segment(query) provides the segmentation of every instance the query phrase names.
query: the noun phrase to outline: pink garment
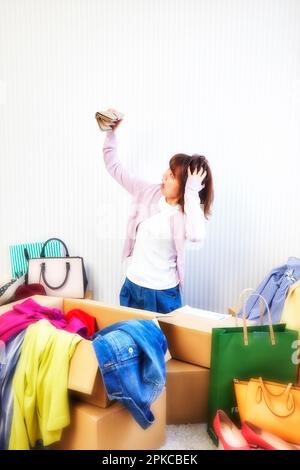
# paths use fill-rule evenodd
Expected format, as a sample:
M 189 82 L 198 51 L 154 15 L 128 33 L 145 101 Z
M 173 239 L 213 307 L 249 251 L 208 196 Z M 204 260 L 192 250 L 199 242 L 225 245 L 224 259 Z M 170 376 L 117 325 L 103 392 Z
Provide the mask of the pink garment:
M 117 140 L 115 131 L 111 130 L 106 132 L 106 137 L 104 143 L 103 150 L 104 162 L 107 170 L 113 178 L 133 196 L 131 210 L 127 225 L 126 237 L 123 248 L 122 257 L 122 261 L 132 254 L 135 242 L 136 231 L 138 224 L 147 218 L 159 212 L 158 202 L 162 194 L 160 184 L 151 183 L 131 175 L 123 168 L 117 154 Z M 198 193 L 200 189 L 199 181 L 192 176 L 189 176 L 186 181 L 184 200 L 184 212 L 178 211 L 175 215 L 171 217 L 171 228 L 176 249 L 177 255 L 177 271 L 182 294 L 184 290 L 184 255 L 185 241 L 202 243 L 205 237 L 205 220 L 204 213 L 200 205 L 200 201 Z
M 54 326 L 59 329 L 63 329 L 72 333 L 76 333 L 88 339 L 88 331 L 87 327 L 80 319 L 73 317 L 69 319 L 65 319 L 62 311 L 57 308 L 50 308 L 39 304 L 31 298 L 27 298 L 24 302 L 14 305 L 12 310 L 0 315 L 0 340 L 7 342 L 12 337 L 30 325 L 42 319 L 46 319 Z

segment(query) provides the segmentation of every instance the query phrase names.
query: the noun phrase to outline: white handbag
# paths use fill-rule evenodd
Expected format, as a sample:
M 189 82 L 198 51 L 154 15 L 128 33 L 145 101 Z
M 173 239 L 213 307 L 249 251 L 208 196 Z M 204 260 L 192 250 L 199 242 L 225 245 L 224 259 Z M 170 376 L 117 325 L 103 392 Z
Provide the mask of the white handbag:
M 40 283 L 44 287 L 47 295 L 59 297 L 84 298 L 86 288 L 88 283 L 84 265 L 83 257 L 70 257 L 68 250 L 64 242 L 57 238 L 51 238 L 45 242 L 42 248 L 41 253 L 39 258 L 30 258 L 25 248 L 25 256 L 28 262 L 28 267 L 25 279 L 26 284 Z M 45 247 L 50 240 L 57 240 L 62 243 L 65 249 L 65 257 L 45 257 Z

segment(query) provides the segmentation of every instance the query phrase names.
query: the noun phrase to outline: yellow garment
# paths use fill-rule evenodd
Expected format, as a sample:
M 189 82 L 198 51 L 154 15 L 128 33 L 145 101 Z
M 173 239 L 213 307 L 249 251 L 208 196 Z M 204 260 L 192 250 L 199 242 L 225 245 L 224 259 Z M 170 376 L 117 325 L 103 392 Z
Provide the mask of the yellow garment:
M 299 334 L 300 339 L 300 279 L 298 281 L 291 285 L 289 289 L 288 294 L 285 300 L 282 314 L 280 322 L 282 323 L 286 323 L 286 327 L 289 329 L 297 330 Z
M 44 319 L 28 327 L 24 340 L 20 357 L 13 381 L 13 413 L 9 449 L 14 450 L 26 450 L 35 445 L 37 440 L 42 439 L 45 446 L 60 440 L 63 428 L 69 424 L 70 420 L 67 385 L 68 379 L 69 362 L 75 350 L 76 346 L 82 339 L 79 335 L 70 333 L 56 328 Z

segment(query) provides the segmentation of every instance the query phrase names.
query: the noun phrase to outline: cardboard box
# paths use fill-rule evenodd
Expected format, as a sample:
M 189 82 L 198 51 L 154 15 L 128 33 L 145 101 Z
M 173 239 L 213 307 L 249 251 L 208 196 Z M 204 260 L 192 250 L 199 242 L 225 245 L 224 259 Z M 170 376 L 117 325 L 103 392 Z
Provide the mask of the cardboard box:
M 7 304 L 3 305 L 0 306 L 0 315 L 12 309 L 13 305 L 20 303 L 21 303 L 27 299 L 27 298 L 31 297 L 37 302 L 42 305 L 59 308 L 63 310 L 64 299 L 61 297 L 50 296 L 40 295 L 33 295 L 35 296 L 30 296 L 17 301 L 11 302 Z M 93 295 L 93 291 L 91 290 L 87 290 L 85 294 L 85 299 L 92 299 Z M 85 300 L 83 299 L 77 299 L 80 300 Z
M 114 323 L 121 321 L 137 318 L 151 319 L 156 317 L 156 313 L 148 311 L 132 308 L 111 305 L 101 302 L 93 300 L 64 298 L 63 307 L 65 313 L 72 309 L 77 308 L 84 310 L 87 313 L 95 317 L 97 324 L 97 328 L 101 329 Z
M 202 367 L 171 359 L 166 365 L 166 382 L 167 404 L 167 411 L 166 420 L 167 424 L 182 424 L 207 422 L 208 404 L 209 380 L 210 370 Z
M 43 305 L 49 307 L 55 307 L 59 308 L 63 311 L 63 298 L 40 295 L 35 295 L 31 297 L 41 305 Z M 4 305 L 0 306 L 0 315 L 10 310 L 12 310 L 13 305 L 24 302 L 27 299 L 26 298 Z
M 98 364 L 92 345 L 91 341 L 83 339 L 77 346 L 70 362 L 68 385 L 68 389 L 90 394 L 93 392 L 95 385 L 96 379 L 101 381 L 101 375 L 98 368 Z M 63 310 L 64 299 L 60 297 L 56 297 L 39 295 L 36 295 L 31 297 L 39 304 L 50 308 L 55 307 Z M 10 303 L 0 307 L 0 315 L 12 309 L 13 305 L 24 302 L 27 299 L 21 299 L 21 300 Z M 82 298 L 80 301 L 83 302 Z
M 211 332 L 213 327 L 228 326 L 235 326 L 235 319 L 231 317 L 227 320 L 219 320 L 200 317 L 196 315 L 177 311 L 164 315 L 143 310 L 119 306 L 108 305 L 102 302 L 84 299 L 64 299 L 56 297 L 38 296 L 32 296 L 36 301 L 44 305 L 62 307 L 65 312 L 78 307 L 96 318 L 97 328 L 101 329 L 116 322 L 135 318 L 146 319 L 157 318 L 160 326 L 167 337 L 169 348 L 172 358 L 207 368 L 210 368 Z M 102 380 L 91 341 L 84 340 L 79 343 L 71 360 L 68 386 L 70 390 L 90 395 L 97 391 L 98 396 L 91 397 L 93 403 L 104 406 L 110 405 L 103 394 L 96 385 L 96 378 L 98 385 Z M 238 324 L 242 325 L 242 321 L 238 319 Z M 254 322 L 246 322 L 250 324 Z
M 69 390 L 82 393 L 82 399 L 87 399 L 90 403 L 105 407 L 111 405 L 105 391 L 98 365 L 91 341 L 83 339 L 77 346 L 70 362 L 68 385 Z M 38 295 L 32 296 L 32 298 L 41 305 L 60 308 L 65 313 L 74 308 L 79 308 L 91 315 L 95 316 L 98 330 L 116 322 L 136 318 L 153 319 L 156 317 L 156 313 L 131 308 L 114 306 L 88 299 L 72 299 L 57 297 Z M 27 299 L 22 299 L 0 307 L 0 314 L 11 310 L 13 305 L 24 301 Z
M 211 319 L 207 316 L 202 316 L 177 310 L 168 315 L 160 316 L 158 320 L 163 331 L 167 338 L 169 348 L 172 358 L 207 368 L 210 368 L 211 348 L 211 342 L 212 328 L 218 328 L 227 326 L 232 327 L 236 326 L 236 321 L 239 326 L 242 326 L 242 320 L 234 318 L 230 316 L 226 319 L 221 320 L 214 318 Z M 247 325 L 255 323 L 247 320 Z
M 169 348 L 172 358 L 196 365 L 208 368 L 210 367 L 211 339 L 211 332 L 213 327 L 228 326 L 235 326 L 235 319 L 231 317 L 227 320 L 221 320 L 202 318 L 197 315 L 175 311 L 166 315 L 159 314 L 143 310 L 119 306 L 115 306 L 92 300 L 84 299 L 63 299 L 59 297 L 38 296 L 32 296 L 37 302 L 50 307 L 54 306 L 62 309 L 66 312 L 74 308 L 79 308 L 96 317 L 97 328 L 101 329 L 116 322 L 135 318 L 144 319 L 150 319 L 157 318 L 160 326 L 167 337 Z M 70 362 L 68 389 L 89 395 L 96 394 L 90 399 L 99 406 L 108 406 L 109 404 L 103 393 L 95 383 L 100 384 L 102 379 L 91 341 L 83 340 L 78 345 Z M 15 303 L 1 307 L 7 311 Z M 242 321 L 238 319 L 238 324 L 242 325 Z M 248 324 L 254 323 L 247 321 Z
M 79 342 L 71 359 L 69 368 L 68 389 L 71 390 L 80 392 L 84 394 L 91 394 L 96 386 L 96 381 L 102 383 L 101 374 L 99 370 L 98 362 L 91 341 L 82 339 L 84 340 Z
M 89 372 L 90 378 L 93 384 L 89 383 L 86 387 L 86 393 L 82 393 L 82 391 L 78 391 L 78 385 L 77 377 L 74 385 L 74 374 L 70 370 L 68 387 L 71 391 L 71 396 L 78 400 L 86 402 L 102 408 L 106 408 L 115 402 L 115 400 L 109 400 L 103 381 L 100 371 L 98 369 L 98 363 L 97 365 L 97 370 L 95 373 L 92 371 Z M 78 368 L 78 357 L 76 357 L 73 363 Z M 69 384 L 72 379 L 73 384 Z M 80 366 L 78 370 L 81 370 Z
M 127 409 L 125 409 L 121 403 L 115 403 L 110 407 L 103 409 L 86 403 L 78 402 L 73 403 L 71 409 L 71 420 L 70 424 L 63 432 L 61 441 L 50 447 L 55 449 L 66 450 L 146 450 L 157 449 L 163 445 L 166 437 L 165 433 L 166 417 L 166 394 L 165 389 L 151 406 L 151 410 L 155 417 L 155 421 L 150 427 L 145 430 L 136 422 Z

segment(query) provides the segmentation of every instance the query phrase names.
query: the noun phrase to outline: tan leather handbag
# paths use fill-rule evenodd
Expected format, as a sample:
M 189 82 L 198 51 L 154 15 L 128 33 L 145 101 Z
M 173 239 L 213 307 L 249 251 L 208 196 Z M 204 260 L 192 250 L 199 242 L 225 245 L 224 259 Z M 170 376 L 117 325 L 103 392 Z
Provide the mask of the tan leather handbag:
M 296 444 L 300 444 L 300 387 L 291 385 L 293 383 L 285 384 L 265 381 L 261 378 L 251 378 L 248 382 L 234 379 L 234 387 L 241 421 L 247 421 L 288 441 Z

